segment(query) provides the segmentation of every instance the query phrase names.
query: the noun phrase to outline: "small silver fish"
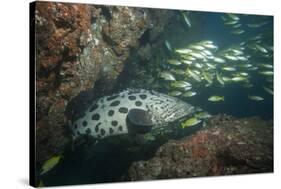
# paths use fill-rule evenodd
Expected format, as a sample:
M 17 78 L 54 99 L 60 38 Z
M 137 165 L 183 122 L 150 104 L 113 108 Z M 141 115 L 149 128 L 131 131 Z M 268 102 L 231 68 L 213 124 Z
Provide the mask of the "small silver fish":
M 190 19 L 186 13 L 187 12 L 182 11 L 181 14 L 185 23 L 189 28 L 192 27 Z
M 161 78 L 168 81 L 175 81 L 176 80 L 175 76 L 171 73 L 167 71 L 164 71 L 160 73 L 159 76 Z
M 173 50 L 173 49 L 169 41 L 167 40 L 165 40 L 165 45 L 168 50 L 172 52 Z
M 262 101 L 265 99 L 263 97 L 255 95 L 248 95 L 248 98 L 251 100 L 258 101 Z

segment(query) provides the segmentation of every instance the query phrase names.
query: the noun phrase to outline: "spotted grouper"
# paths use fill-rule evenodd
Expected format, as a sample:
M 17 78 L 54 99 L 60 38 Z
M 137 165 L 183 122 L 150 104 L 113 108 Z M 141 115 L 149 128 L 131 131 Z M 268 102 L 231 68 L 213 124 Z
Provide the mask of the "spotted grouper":
M 152 90 L 136 89 L 128 89 L 117 94 L 100 98 L 94 101 L 86 111 L 84 116 L 73 122 L 71 129 L 75 140 L 80 136 L 86 135 L 91 136 L 97 139 L 101 139 L 110 136 L 117 135 L 121 135 L 133 133 L 146 133 L 156 128 L 164 127 L 173 122 L 190 115 L 199 110 L 199 109 L 181 100 Z

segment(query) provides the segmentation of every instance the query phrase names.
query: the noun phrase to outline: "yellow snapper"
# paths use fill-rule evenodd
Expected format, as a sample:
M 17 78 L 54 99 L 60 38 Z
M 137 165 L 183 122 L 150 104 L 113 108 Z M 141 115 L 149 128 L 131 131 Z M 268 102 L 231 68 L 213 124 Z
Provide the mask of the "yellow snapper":
M 183 93 L 180 91 L 172 91 L 168 93 L 169 95 L 174 96 L 179 96 Z
M 269 69 L 273 69 L 273 65 L 269 64 L 258 64 L 259 67 L 268 68 Z
M 191 127 L 189 126 L 194 126 L 200 123 L 201 122 L 203 122 L 199 119 L 196 118 L 198 117 L 193 117 L 191 118 L 190 118 L 185 121 L 181 123 L 181 127 L 184 128 Z
M 192 50 L 190 49 L 176 49 L 175 52 L 181 54 L 188 54 L 192 52 Z
M 230 71 L 231 72 L 236 71 L 236 68 L 232 67 L 223 67 L 222 69 L 226 71 Z
M 186 72 L 189 76 L 190 76 L 195 80 L 199 82 L 201 82 L 201 80 L 200 76 L 195 73 L 196 72 L 189 70 L 191 69 L 187 69 Z
M 181 65 L 182 63 L 178 60 L 174 59 L 171 59 L 167 60 L 168 63 L 172 65 Z
M 231 21 L 227 21 L 223 24 L 228 25 L 234 25 L 238 23 L 238 21 L 236 20 L 229 20 Z
M 219 96 L 215 95 L 210 97 L 209 96 L 208 101 L 215 102 L 224 101 L 224 96 Z
M 256 47 L 256 49 L 263 53 L 268 53 L 268 50 L 265 48 L 257 44 L 255 45 Z
M 202 111 L 203 112 L 199 112 L 194 115 L 196 118 L 201 119 L 206 119 L 212 117 L 208 112 Z
M 258 101 L 262 101 L 265 99 L 263 97 L 254 95 L 248 95 L 248 98 L 251 100 Z
M 192 61 L 190 60 L 186 60 L 184 59 L 180 61 L 182 62 L 182 63 L 187 65 L 191 65 L 192 63 Z
M 217 50 L 218 47 L 210 43 L 207 44 L 206 42 L 204 45 L 203 43 L 203 46 L 209 49 L 212 49 Z
M 236 30 L 232 30 L 231 33 L 234 34 L 239 35 L 245 32 L 244 30 L 240 29 L 234 29 Z
M 210 84 L 212 84 L 213 80 L 213 78 L 211 74 L 207 72 L 203 71 L 202 74 L 205 80 Z
M 237 76 L 230 79 L 235 82 L 247 81 L 247 78 L 245 77 L 239 76 Z
M 233 24 L 232 28 L 238 28 L 242 26 L 243 25 L 239 23 L 234 25 Z
M 181 12 L 181 14 L 185 23 L 188 27 L 192 27 L 190 19 L 187 14 L 186 12 Z
M 196 45 L 191 45 L 189 48 L 196 50 L 204 50 L 206 48 L 204 46 Z
M 210 69 L 216 69 L 216 65 L 210 63 L 206 63 L 206 66 Z
M 160 73 L 159 76 L 159 77 L 165 79 L 163 80 L 171 81 L 175 81 L 176 80 L 174 75 L 172 73 L 165 71 L 164 71 Z
M 184 97 L 191 97 L 196 95 L 197 93 L 194 91 L 188 91 L 184 93 L 181 95 Z
M 224 63 L 227 62 L 223 59 L 219 57 L 215 57 L 213 60 L 214 62 L 219 63 Z
M 185 71 L 181 69 L 171 69 L 170 71 L 175 74 L 177 75 L 181 75 L 185 74 Z
M 236 57 L 231 55 L 225 55 L 225 59 L 226 58 L 230 60 L 235 61 L 240 60 Z
M 168 50 L 171 51 L 173 50 L 171 46 L 171 45 L 168 40 L 165 40 L 165 45 Z
M 231 82 L 232 81 L 230 77 L 223 76 L 225 77 L 222 77 L 223 82 Z
M 260 71 L 259 73 L 262 75 L 269 76 L 273 76 L 274 72 L 273 74 L 273 71 Z
M 205 59 L 205 57 L 201 54 L 197 52 L 192 52 L 190 53 L 194 58 L 199 59 Z
M 226 84 L 224 82 L 224 81 L 221 76 L 217 71 L 216 73 L 216 77 L 218 82 L 222 85 Z
M 239 16 L 235 14 L 231 13 L 227 13 L 227 16 L 233 20 L 237 20 L 235 21 L 240 20 Z
M 44 163 L 42 166 L 42 170 L 41 175 L 42 175 L 50 171 L 51 170 L 59 163 L 63 156 L 61 155 L 57 155 L 59 156 L 54 156 L 46 161 Z
M 251 23 L 247 24 L 248 27 L 253 28 L 257 28 L 262 26 L 268 23 L 266 22 L 263 22 L 259 23 Z
M 267 92 L 272 95 L 274 94 L 272 89 L 271 89 L 267 87 L 263 86 L 263 89 Z
M 172 83 L 171 82 L 171 86 L 177 88 L 181 88 L 190 87 L 191 85 L 191 84 L 185 81 L 176 81 Z

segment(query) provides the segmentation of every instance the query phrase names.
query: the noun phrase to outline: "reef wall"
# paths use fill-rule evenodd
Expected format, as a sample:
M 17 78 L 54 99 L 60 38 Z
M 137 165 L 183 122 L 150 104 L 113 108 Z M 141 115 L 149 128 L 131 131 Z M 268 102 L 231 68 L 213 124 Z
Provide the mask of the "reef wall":
M 173 15 L 173 11 L 142 9 L 144 8 L 123 7 L 64 3 L 44 2 L 36 2 L 35 22 L 36 70 L 36 157 L 38 162 L 42 162 L 55 154 L 61 153 L 70 139 L 66 127 L 69 123 L 69 117 L 74 118 L 80 113 L 67 111 L 68 119 L 65 115 L 66 108 L 70 101 L 80 93 L 86 91 L 85 103 L 78 102 L 86 107 L 87 100 L 91 100 L 97 90 L 101 94 L 108 92 L 113 88 L 116 80 L 124 68 L 124 64 L 129 57 L 132 49 L 142 49 L 148 46 L 139 44 L 143 42 L 145 36 L 149 33 L 149 38 L 144 40 L 147 45 L 151 41 L 155 41 L 162 31 L 165 26 Z M 73 107 L 77 104 L 72 103 Z

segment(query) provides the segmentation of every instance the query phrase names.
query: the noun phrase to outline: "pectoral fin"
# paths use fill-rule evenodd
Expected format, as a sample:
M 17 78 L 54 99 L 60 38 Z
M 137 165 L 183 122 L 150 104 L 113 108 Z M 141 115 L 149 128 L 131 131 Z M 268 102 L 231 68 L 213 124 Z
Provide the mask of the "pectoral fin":
M 153 126 L 152 118 L 151 114 L 147 111 L 140 109 L 131 109 L 128 113 L 126 119 L 127 124 L 129 132 L 129 133 L 138 134 L 143 134 L 151 131 L 151 130 Z

